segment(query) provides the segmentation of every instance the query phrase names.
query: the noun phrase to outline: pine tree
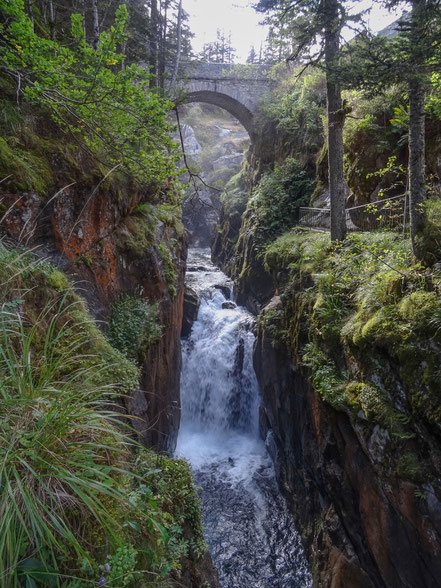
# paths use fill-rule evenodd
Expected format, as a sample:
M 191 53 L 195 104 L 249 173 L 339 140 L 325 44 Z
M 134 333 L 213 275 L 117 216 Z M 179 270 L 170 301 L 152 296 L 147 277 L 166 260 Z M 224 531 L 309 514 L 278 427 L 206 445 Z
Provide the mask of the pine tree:
M 346 50 L 351 60 L 340 73 L 344 83 L 349 87 L 361 88 L 370 93 L 378 93 L 388 85 L 405 82 L 408 89 L 409 113 L 409 193 L 410 230 L 413 252 L 420 259 L 424 260 L 425 252 L 421 237 L 427 222 L 424 203 L 426 195 L 425 160 L 425 97 L 432 73 L 441 69 L 441 9 L 439 0 L 411 0 L 411 12 L 406 14 L 398 24 L 397 34 L 394 38 L 363 36 Z M 389 7 L 397 7 L 400 3 L 396 0 L 388 0 L 383 3 Z
M 255 64 L 257 60 L 257 55 L 253 44 L 250 49 L 250 51 L 246 61 L 249 64 Z
M 414 253 L 419 259 L 424 259 L 425 254 L 421 237 L 427 222 L 424 204 L 426 195 L 425 160 L 425 97 L 428 80 L 428 72 L 441 66 L 441 9 L 439 0 L 411 0 L 411 11 L 409 23 L 404 24 L 402 35 L 406 46 L 407 60 L 409 66 L 406 77 L 409 92 L 409 203 L 411 240 Z M 397 1 L 389 3 L 395 5 Z
M 281 21 L 286 20 L 285 34 L 291 34 L 295 44 L 291 59 L 301 58 L 308 63 L 323 64 L 326 74 L 327 89 L 328 141 L 328 170 L 331 206 L 331 240 L 344 240 L 346 234 L 345 207 L 345 184 L 343 170 L 343 129 L 346 112 L 342 101 L 340 84 L 337 72 L 341 56 L 341 31 L 349 21 L 358 20 L 358 17 L 348 16 L 346 2 L 342 0 L 259 0 L 256 9 L 262 12 L 271 12 Z

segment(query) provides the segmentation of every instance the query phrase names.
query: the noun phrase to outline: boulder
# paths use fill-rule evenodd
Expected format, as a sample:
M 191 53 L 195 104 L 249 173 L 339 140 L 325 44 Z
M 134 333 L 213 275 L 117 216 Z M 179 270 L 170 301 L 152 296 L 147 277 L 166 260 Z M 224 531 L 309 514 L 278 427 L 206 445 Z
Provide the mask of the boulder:
M 236 304 L 234 302 L 230 301 L 226 301 L 222 303 L 222 309 L 234 309 L 236 308 Z
M 221 291 L 227 300 L 229 300 L 231 296 L 231 288 L 223 284 L 215 284 L 214 287 L 215 288 Z

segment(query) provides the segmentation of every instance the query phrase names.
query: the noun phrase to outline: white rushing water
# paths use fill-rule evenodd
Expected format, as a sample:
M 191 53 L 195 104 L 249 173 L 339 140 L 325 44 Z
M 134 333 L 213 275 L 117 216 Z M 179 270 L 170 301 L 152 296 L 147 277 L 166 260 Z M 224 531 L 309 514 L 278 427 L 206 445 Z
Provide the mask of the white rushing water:
M 201 302 L 197 320 L 188 339 L 183 341 L 183 362 L 181 380 L 182 419 L 178 440 L 177 455 L 188 459 L 192 465 L 201 496 L 206 539 L 220 578 L 223 588 L 305 588 L 312 585 L 300 540 L 284 501 L 277 488 L 272 465 L 264 444 L 258 436 L 258 387 L 252 364 L 253 332 L 254 319 L 247 311 L 228 300 L 228 291 L 232 285 L 226 276 L 211 264 L 209 250 L 194 249 L 189 252 L 187 283 L 198 292 Z

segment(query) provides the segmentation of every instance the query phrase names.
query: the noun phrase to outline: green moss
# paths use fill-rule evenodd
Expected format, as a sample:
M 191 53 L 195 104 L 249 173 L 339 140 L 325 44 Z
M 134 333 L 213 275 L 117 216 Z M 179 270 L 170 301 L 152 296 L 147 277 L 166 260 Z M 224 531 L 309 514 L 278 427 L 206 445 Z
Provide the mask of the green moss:
M 433 319 L 437 314 L 441 312 L 441 302 L 438 294 L 434 292 L 418 291 L 402 298 L 398 306 L 398 310 L 401 318 L 412 323 L 412 327 L 422 330 L 430 331 Z
M 69 281 L 66 275 L 62 272 L 58 270 L 54 269 L 49 276 L 48 281 L 51 286 L 57 290 L 65 290 L 69 288 Z
M 4 138 L 0 137 L 0 179 L 11 176 L 11 181 L 17 190 L 34 190 L 38 194 L 44 196 L 53 182 L 53 175 L 49 163 L 45 158 L 25 149 L 18 147 L 11 147 Z
M 159 220 L 164 223 L 168 227 L 173 229 L 177 237 L 182 237 L 184 233 L 184 226 L 181 219 L 182 217 L 182 207 L 178 204 L 163 203 L 163 204 L 156 206 L 156 214 Z
M 156 216 L 150 212 L 153 208 L 151 205 L 145 205 L 149 208 L 144 208 L 141 214 L 133 215 L 125 219 L 125 226 L 129 235 L 128 237 L 124 236 L 123 240 L 119 241 L 118 245 L 122 248 L 129 251 L 136 257 L 141 258 L 149 249 L 154 244 L 157 221 Z
M 262 326 L 273 338 L 284 334 L 286 347 L 296 361 L 299 354 L 309 369 L 314 385 L 325 401 L 356 419 L 361 409 L 369 420 L 388 430 L 392 438 L 404 442 L 414 435 L 416 421 L 421 418 L 431 423 L 439 423 L 441 388 L 439 367 L 441 324 L 440 278 L 413 261 L 409 242 L 390 232 L 350 235 L 343 244 L 331 247 L 328 235 L 301 230 L 293 230 L 282 235 L 265 250 L 265 266 L 279 289 L 282 304 L 274 324 L 261 322 Z M 403 409 L 403 389 L 407 402 Z M 352 381 L 347 385 L 346 376 Z
M 270 340 L 273 347 L 279 347 L 287 344 L 289 341 L 288 333 L 286 329 L 285 318 L 285 314 L 282 309 L 277 309 L 269 309 L 259 314 L 258 319 L 258 325 L 259 329 L 263 330 Z

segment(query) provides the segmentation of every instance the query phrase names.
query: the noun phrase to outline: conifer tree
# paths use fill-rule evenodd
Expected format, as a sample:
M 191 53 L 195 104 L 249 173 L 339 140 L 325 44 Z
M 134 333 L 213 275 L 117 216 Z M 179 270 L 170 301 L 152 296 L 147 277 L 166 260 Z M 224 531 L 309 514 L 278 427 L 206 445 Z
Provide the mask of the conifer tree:
M 343 128 L 346 114 L 346 110 L 342 100 L 340 83 L 337 73 L 341 56 L 341 30 L 350 21 L 359 20 L 358 16 L 349 16 L 346 2 L 342 0 L 259 0 L 256 9 L 262 12 L 274 12 L 283 20 L 290 23 L 288 30 L 295 41 L 295 48 L 290 58 L 303 60 L 305 64 L 324 64 L 327 84 L 328 146 L 328 170 L 331 206 L 331 240 L 344 240 L 346 234 L 345 207 L 345 184 L 343 172 Z
M 257 55 L 253 44 L 250 49 L 250 51 L 246 61 L 247 61 L 248 64 L 255 64 L 257 60 Z
M 348 63 L 340 72 L 343 83 L 349 87 L 361 88 L 370 93 L 378 93 L 390 84 L 406 82 L 408 92 L 409 118 L 409 194 L 410 229 L 413 252 L 421 260 L 425 259 L 424 243 L 422 237 L 427 222 L 424 202 L 426 198 L 425 159 L 425 96 L 433 73 L 441 70 L 441 0 L 410 0 L 411 10 L 399 22 L 394 37 L 362 35 L 357 41 L 347 48 Z M 384 4 L 391 9 L 404 4 L 398 0 L 385 0 Z

